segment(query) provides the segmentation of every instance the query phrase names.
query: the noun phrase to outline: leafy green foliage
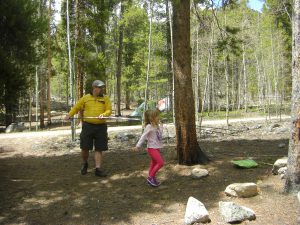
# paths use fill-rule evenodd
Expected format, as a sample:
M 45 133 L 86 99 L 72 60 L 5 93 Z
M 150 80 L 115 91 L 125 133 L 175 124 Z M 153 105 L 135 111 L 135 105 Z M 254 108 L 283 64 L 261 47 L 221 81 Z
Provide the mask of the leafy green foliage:
M 225 51 L 232 54 L 236 56 L 239 56 L 241 52 L 241 46 L 242 40 L 237 36 L 240 31 L 240 28 L 226 26 L 225 29 L 225 33 L 226 33 L 225 37 L 221 38 L 217 43 L 217 47 L 221 53 L 222 52 Z
M 204 90 L 207 91 L 204 110 L 216 110 L 225 105 L 227 82 L 229 86 L 229 97 L 230 111 L 233 115 L 234 109 L 242 109 L 247 100 L 252 104 L 264 104 L 267 99 L 275 95 L 275 90 L 283 96 L 289 96 L 291 84 L 290 73 L 290 56 L 289 46 L 291 36 L 288 31 L 291 27 L 287 16 L 281 3 L 285 4 L 287 11 L 291 10 L 291 1 L 265 1 L 268 7 L 261 13 L 248 8 L 248 1 L 222 1 L 211 10 L 204 10 L 202 6 L 211 6 L 212 1 L 194 1 L 193 10 L 191 17 L 191 36 L 193 60 L 193 75 L 196 79 L 197 63 L 198 63 L 199 89 L 199 102 L 204 100 Z M 120 1 L 104 1 L 88 0 L 80 3 L 79 16 L 76 15 L 75 1 L 70 1 L 71 19 L 71 38 L 72 54 L 74 54 L 74 70 L 75 74 L 79 64 L 83 71 L 86 90 L 88 92 L 90 88 L 90 81 L 97 78 L 108 81 L 108 91 L 113 97 L 116 83 L 116 68 L 119 34 L 119 30 L 122 26 L 123 32 L 122 87 L 122 104 L 125 100 L 125 95 L 133 102 L 143 99 L 146 82 L 148 47 L 148 38 L 150 26 L 150 2 L 135 0 L 122 2 L 125 6 L 124 15 L 120 18 Z M 167 60 L 171 53 L 167 45 L 167 26 L 166 1 L 160 0 L 154 2 L 153 12 L 151 46 L 151 57 L 149 75 L 149 97 L 152 102 L 168 95 L 171 88 L 170 73 Z M 58 48 L 53 61 L 57 75 L 63 84 L 64 93 L 67 93 L 68 71 L 68 63 L 66 49 L 65 21 L 63 20 L 57 31 Z M 225 72 L 224 57 L 227 57 L 226 67 L 229 81 L 225 80 L 224 71 Z M 209 82 L 215 83 L 205 89 L 206 79 L 209 74 Z M 76 26 L 80 28 L 81 36 L 76 36 Z M 173 0 L 172 4 L 177 4 L 181 1 Z M 198 46 L 198 61 L 197 60 L 197 44 Z M 276 13 L 277 8 L 280 12 Z
M 264 8 L 264 12 L 268 14 L 273 18 L 276 25 L 279 29 L 283 30 L 285 34 L 284 38 L 286 45 L 287 50 L 291 52 L 292 47 L 291 42 L 292 44 L 292 27 L 291 20 L 292 16 L 293 8 L 292 6 L 293 2 L 292 0 L 266 0 L 265 3 L 268 8 L 269 9 Z
M 26 95 L 29 84 L 30 78 L 34 73 L 34 67 L 40 59 L 38 57 L 44 55 L 37 51 L 43 46 L 43 35 L 46 31 L 47 25 L 45 18 L 38 16 L 38 1 L 18 0 L 14 0 L 10 1 L 0 1 L 0 34 L 0 57 L 1 61 L 0 70 L 0 105 L 5 106 L 6 120 L 7 126 L 12 120 L 18 110 L 18 101 L 22 95 Z

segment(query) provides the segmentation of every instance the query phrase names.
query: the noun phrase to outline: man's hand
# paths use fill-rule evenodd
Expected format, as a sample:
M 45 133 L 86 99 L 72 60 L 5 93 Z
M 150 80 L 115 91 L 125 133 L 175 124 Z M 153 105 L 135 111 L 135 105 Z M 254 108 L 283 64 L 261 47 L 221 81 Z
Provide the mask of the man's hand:
M 64 119 L 66 121 L 70 120 L 70 115 L 66 115 Z

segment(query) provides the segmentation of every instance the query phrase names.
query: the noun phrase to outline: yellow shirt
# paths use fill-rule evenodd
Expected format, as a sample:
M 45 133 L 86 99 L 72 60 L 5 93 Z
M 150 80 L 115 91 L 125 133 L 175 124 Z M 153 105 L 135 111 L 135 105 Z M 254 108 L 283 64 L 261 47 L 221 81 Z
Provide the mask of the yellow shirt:
M 90 94 L 86 94 L 88 95 L 85 95 L 81 98 L 79 100 L 75 105 L 70 111 L 69 114 L 71 117 L 73 116 L 80 111 L 83 111 L 83 117 L 84 117 L 83 121 L 86 122 L 94 124 L 101 124 L 106 123 L 106 119 L 90 118 L 84 118 L 87 117 L 97 117 L 102 114 L 106 117 L 110 116 L 112 112 L 112 107 L 111 102 L 108 96 L 104 95 L 103 97 L 95 97 Z

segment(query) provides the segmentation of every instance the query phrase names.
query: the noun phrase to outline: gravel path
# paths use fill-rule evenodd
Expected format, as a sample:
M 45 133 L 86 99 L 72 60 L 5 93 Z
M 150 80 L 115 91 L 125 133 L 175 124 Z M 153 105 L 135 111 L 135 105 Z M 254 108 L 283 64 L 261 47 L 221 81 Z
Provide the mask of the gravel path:
M 0 133 L 0 140 L 3 139 L 17 138 L 26 137 L 43 137 L 43 136 L 47 137 L 52 136 L 50 137 L 65 135 L 71 135 L 71 130 L 69 129 L 66 129 L 62 130 L 52 130 L 33 132 L 25 131 L 27 132 L 13 133 Z M 261 121 L 266 120 L 266 117 L 252 117 L 250 118 L 241 118 L 231 119 L 230 118 L 229 123 L 245 122 L 254 121 Z M 136 125 L 134 126 L 126 126 L 110 127 L 108 128 L 108 132 L 114 131 L 131 130 L 141 129 L 142 125 Z M 215 125 L 219 124 L 222 125 L 226 124 L 226 120 L 224 119 L 222 120 L 210 120 L 204 121 L 203 120 L 202 125 Z M 286 115 L 281 117 L 283 119 L 287 119 L 291 117 Z M 276 117 L 270 117 L 272 118 L 270 119 L 275 121 L 279 119 Z M 81 129 L 81 128 L 76 130 L 76 133 L 80 133 Z M 171 127 L 174 125 L 172 124 L 168 124 L 167 127 Z

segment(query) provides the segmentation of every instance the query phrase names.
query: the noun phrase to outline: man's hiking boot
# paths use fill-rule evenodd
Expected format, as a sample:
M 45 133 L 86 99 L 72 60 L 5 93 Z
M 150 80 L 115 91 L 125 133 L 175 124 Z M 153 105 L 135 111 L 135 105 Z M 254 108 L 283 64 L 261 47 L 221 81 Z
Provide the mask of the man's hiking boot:
M 87 174 L 88 165 L 87 161 L 86 163 L 83 163 L 81 169 L 81 175 L 83 175 Z
M 157 187 L 160 185 L 159 181 L 158 183 L 156 179 L 152 177 L 148 177 L 147 180 L 148 184 L 152 186 L 153 187 Z
M 107 175 L 104 171 L 99 168 L 96 168 L 95 171 L 95 176 L 104 177 L 108 176 Z

